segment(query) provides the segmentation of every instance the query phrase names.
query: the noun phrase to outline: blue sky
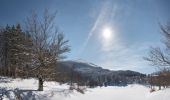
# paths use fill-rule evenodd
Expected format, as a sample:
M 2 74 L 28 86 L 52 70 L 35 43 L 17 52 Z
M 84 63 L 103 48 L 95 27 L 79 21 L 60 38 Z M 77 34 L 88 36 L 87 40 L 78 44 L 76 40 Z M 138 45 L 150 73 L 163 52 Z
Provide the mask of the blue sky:
M 158 46 L 161 44 L 160 40 L 164 38 L 160 34 L 159 23 L 166 24 L 170 18 L 170 0 L 0 0 L 0 25 L 23 23 L 24 19 L 30 14 L 31 10 L 36 10 L 39 14 L 42 13 L 45 8 L 48 8 L 50 12 L 57 10 L 57 14 L 56 23 L 60 29 L 60 30 L 64 32 L 67 39 L 69 39 L 72 51 L 68 55 L 67 59 L 72 60 L 78 60 L 90 62 L 98 65 L 104 68 L 116 70 L 130 70 L 139 71 L 145 73 L 149 73 L 155 70 L 153 66 L 152 68 L 147 62 L 143 60 L 143 57 L 147 55 L 150 46 Z M 108 39 L 103 36 L 103 32 L 107 27 L 111 32 L 111 36 L 110 34 Z

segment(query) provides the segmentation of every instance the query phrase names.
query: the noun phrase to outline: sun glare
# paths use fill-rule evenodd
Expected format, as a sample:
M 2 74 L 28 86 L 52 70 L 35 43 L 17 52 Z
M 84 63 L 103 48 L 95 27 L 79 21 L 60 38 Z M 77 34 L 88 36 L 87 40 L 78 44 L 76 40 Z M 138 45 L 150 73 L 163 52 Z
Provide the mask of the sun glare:
M 110 39 L 112 35 L 112 32 L 110 28 L 105 28 L 104 30 L 103 28 L 103 33 L 102 34 L 103 38 L 108 39 Z

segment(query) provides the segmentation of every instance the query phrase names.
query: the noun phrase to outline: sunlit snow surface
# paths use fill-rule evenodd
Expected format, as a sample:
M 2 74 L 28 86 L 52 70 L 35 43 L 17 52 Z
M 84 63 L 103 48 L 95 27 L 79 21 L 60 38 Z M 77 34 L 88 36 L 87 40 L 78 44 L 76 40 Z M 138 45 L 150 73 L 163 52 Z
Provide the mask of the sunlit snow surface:
M 71 91 L 67 88 L 69 88 L 69 86 L 65 84 L 63 85 L 59 85 L 58 83 L 52 82 L 45 82 L 44 85 L 44 91 L 40 92 L 38 91 L 34 91 L 37 89 L 38 81 L 34 79 L 23 79 L 25 80 L 19 79 L 1 78 L 0 81 L 0 85 L 1 89 L 3 88 L 7 88 L 4 90 L 8 90 L 7 94 L 3 97 L 5 99 L 3 100 L 7 100 L 11 99 L 15 100 L 14 88 L 15 90 L 17 87 L 20 92 L 17 94 L 20 94 L 22 98 L 22 99 L 29 100 L 170 100 L 170 89 L 165 89 L 151 93 L 149 92 L 150 90 L 149 88 L 144 86 L 135 84 L 126 86 L 127 87 L 119 87 L 115 86 L 103 87 L 91 88 L 93 89 L 87 88 L 87 91 L 86 89 L 85 94 L 82 94 L 74 90 L 75 91 Z

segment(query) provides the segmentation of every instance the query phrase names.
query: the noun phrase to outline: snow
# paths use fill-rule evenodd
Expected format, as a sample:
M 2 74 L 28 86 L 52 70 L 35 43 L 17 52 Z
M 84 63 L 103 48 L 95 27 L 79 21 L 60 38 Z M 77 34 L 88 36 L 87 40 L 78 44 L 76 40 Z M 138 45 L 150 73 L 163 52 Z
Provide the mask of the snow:
M 44 85 L 44 91 L 36 91 L 36 90 L 38 86 L 38 81 L 35 79 L 14 79 L 2 77 L 0 79 L 0 89 L 5 88 L 5 90 L 9 92 L 4 96 L 3 95 L 4 100 L 13 100 L 15 99 L 17 94 L 21 94 L 19 95 L 25 100 L 50 100 L 169 100 L 170 98 L 170 88 L 150 93 L 150 89 L 148 87 L 136 84 L 125 86 L 127 87 L 122 87 L 112 86 L 107 87 L 87 88 L 84 95 L 74 90 L 73 91 L 69 90 L 69 86 L 65 84 L 61 85 L 58 84 L 60 83 L 54 82 L 45 82 Z

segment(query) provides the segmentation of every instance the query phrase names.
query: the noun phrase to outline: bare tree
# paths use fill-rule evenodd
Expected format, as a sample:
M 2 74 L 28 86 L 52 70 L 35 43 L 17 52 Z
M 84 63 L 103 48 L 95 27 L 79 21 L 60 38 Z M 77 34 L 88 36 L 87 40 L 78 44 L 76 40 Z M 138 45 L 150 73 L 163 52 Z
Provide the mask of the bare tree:
M 56 12 L 51 14 L 47 11 L 49 10 L 45 10 L 42 18 L 39 18 L 36 13 L 32 13 L 32 15 L 31 16 L 27 18 L 26 25 L 26 29 L 27 31 L 31 36 L 33 40 L 33 47 L 32 52 L 33 50 L 32 57 L 33 57 L 32 61 L 32 65 L 30 66 L 30 70 L 34 76 L 35 77 L 37 77 L 39 81 L 39 86 L 38 90 L 41 91 L 43 91 L 43 82 L 46 80 L 55 80 L 57 74 L 56 70 L 57 62 L 58 61 L 66 57 L 67 56 L 63 55 L 65 53 L 70 51 L 70 47 L 68 44 L 69 41 L 64 39 L 64 34 L 59 32 L 55 26 L 55 22 Z
M 150 48 L 149 56 L 144 58 L 146 60 L 152 63 L 150 64 L 154 66 L 155 66 L 159 69 L 161 70 L 165 70 L 165 69 L 170 67 L 170 60 L 168 56 L 165 54 L 167 53 L 165 53 L 158 47 L 155 48 L 153 47 Z
M 164 43 L 165 47 L 154 47 L 156 48 L 151 47 L 150 50 L 148 57 L 145 57 L 144 59 L 150 62 L 151 65 L 156 66 L 157 69 L 158 67 L 159 73 L 156 73 L 160 76 L 155 77 L 155 83 L 159 84 L 160 85 L 170 85 L 168 82 L 170 81 L 168 77 L 170 76 L 170 23 L 169 23 L 165 26 L 161 26 L 161 32 L 162 34 L 165 38 L 163 42 L 163 45 Z
M 161 70 L 165 70 L 165 69 L 169 70 L 170 66 L 170 23 L 169 23 L 164 27 L 165 26 L 161 26 L 161 31 L 162 35 L 166 38 L 165 39 L 163 42 L 164 46 L 165 44 L 165 49 L 161 49 L 160 47 L 151 47 L 150 50 L 148 57 L 143 58 L 148 61 L 154 66 L 155 66 Z

